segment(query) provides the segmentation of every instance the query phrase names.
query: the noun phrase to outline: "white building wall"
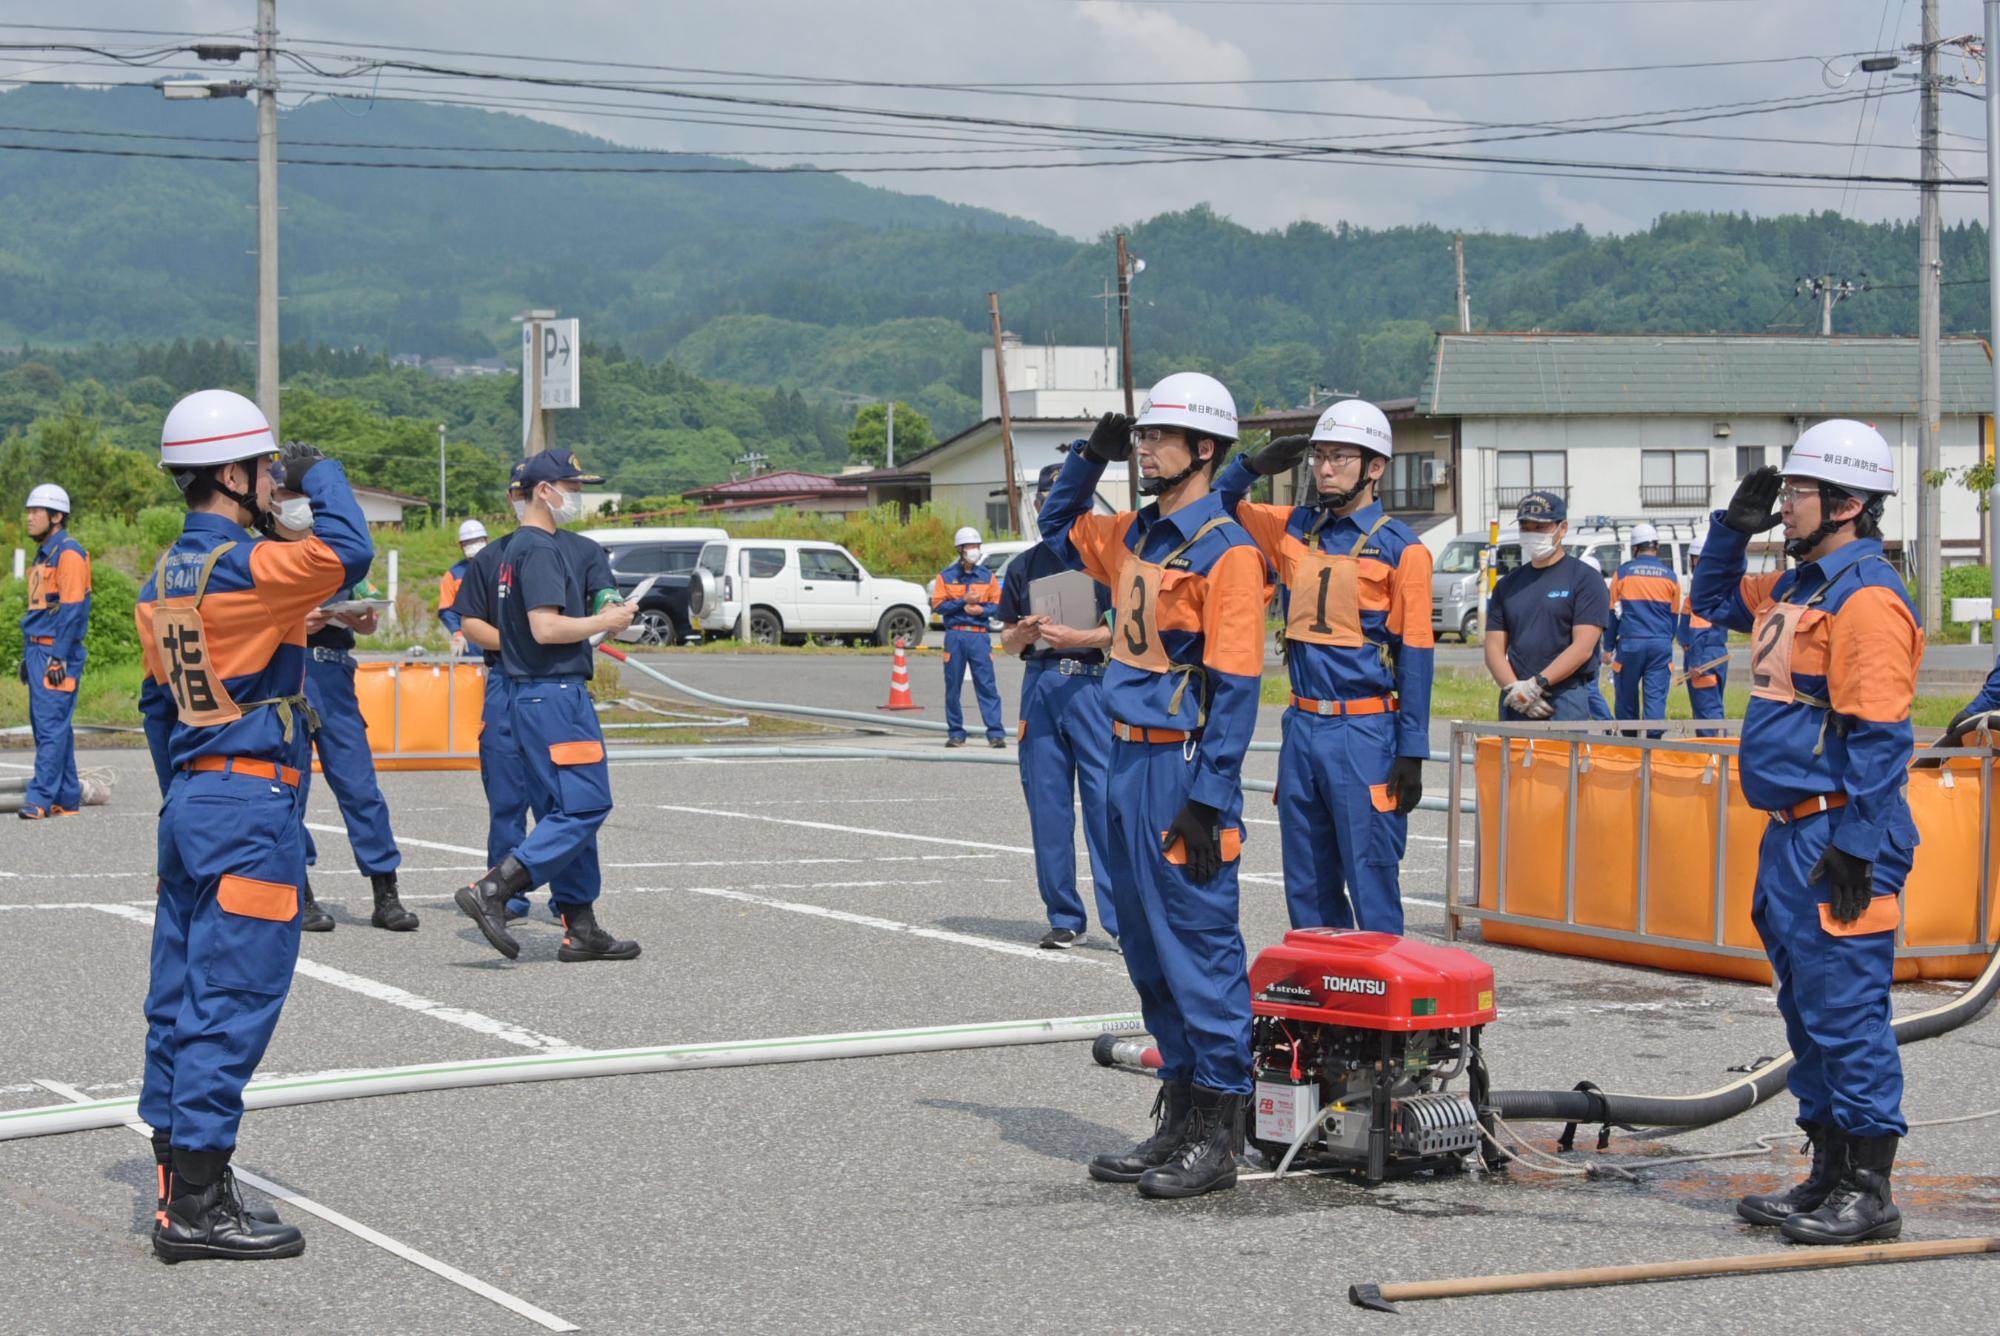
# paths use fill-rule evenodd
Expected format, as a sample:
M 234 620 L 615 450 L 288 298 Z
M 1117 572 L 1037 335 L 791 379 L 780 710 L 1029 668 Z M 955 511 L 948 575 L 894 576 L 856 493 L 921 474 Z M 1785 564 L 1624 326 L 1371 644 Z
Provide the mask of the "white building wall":
M 1698 507 L 1647 507 L 1641 502 L 1641 452 L 1650 449 L 1706 449 L 1710 455 L 1708 509 L 1725 507 L 1736 486 L 1738 447 L 1763 447 L 1763 462 L 1778 465 L 1803 426 L 1784 416 L 1702 417 L 1464 418 L 1461 461 L 1465 484 L 1458 491 L 1460 529 L 1481 529 L 1491 518 L 1511 522 L 1511 506 L 1495 515 L 1499 451 L 1559 450 L 1566 452 L 1569 513 L 1577 516 L 1681 517 Z M 1906 542 L 1915 530 L 1916 424 L 1913 418 L 1888 418 L 1874 421 L 1895 450 L 1900 491 L 1890 502 L 1882 523 L 1886 540 Z M 1942 487 L 1941 522 L 1946 564 L 1978 560 L 1981 522 L 1977 497 L 1957 482 Z M 1949 416 L 1942 423 L 1942 460 L 1945 470 L 1959 470 L 1979 462 L 1979 419 Z M 1715 436 L 1717 422 L 1728 422 L 1729 436 Z
M 988 527 L 988 502 L 1000 499 L 991 495 L 1004 487 L 1005 471 L 1000 437 L 997 425 L 944 458 L 930 462 L 932 506 L 982 528 Z M 1014 431 L 1015 464 L 1024 515 L 1012 529 L 1028 537 L 1038 536 L 1032 524 L 1033 493 L 1041 468 L 1064 459 L 1058 448 L 1088 434 L 1089 424 L 1080 420 L 1062 423 L 1016 424 Z M 1107 501 L 1116 500 L 1118 510 L 1125 508 L 1126 473 L 1124 464 L 1107 466 L 1098 492 Z
M 1026 345 L 1009 338 L 1003 346 L 1011 412 L 1020 416 L 1057 417 L 1073 413 L 1094 418 L 1106 411 L 1122 411 L 1123 396 L 1117 349 L 1084 345 Z M 997 417 L 1000 410 L 992 349 L 981 352 L 981 417 Z

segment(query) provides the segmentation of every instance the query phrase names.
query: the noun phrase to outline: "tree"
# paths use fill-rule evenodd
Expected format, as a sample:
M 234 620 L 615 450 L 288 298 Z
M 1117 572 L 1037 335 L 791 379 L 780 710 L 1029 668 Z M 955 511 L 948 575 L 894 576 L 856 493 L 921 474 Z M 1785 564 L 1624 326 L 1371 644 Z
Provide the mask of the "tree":
M 887 406 L 880 402 L 864 404 L 857 412 L 854 424 L 847 435 L 850 462 L 880 467 L 886 463 L 887 431 Z M 899 400 L 896 404 L 895 424 L 896 444 L 899 457 L 906 458 L 935 444 L 936 439 L 928 417 Z

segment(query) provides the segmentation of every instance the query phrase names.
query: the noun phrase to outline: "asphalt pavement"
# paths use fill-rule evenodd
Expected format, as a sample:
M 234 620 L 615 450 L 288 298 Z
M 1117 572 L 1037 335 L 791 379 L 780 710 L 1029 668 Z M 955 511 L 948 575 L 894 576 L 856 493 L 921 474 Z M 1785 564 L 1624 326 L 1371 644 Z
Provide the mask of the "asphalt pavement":
M 1784 1246 L 1733 1217 L 1729 1202 L 1800 1171 L 1783 1100 L 1714 1128 L 1652 1140 L 1616 1135 L 1605 1158 L 1623 1163 L 1774 1139 L 1779 1153 L 1667 1167 L 1635 1184 L 1515 1172 L 1364 1187 L 1329 1177 L 1254 1182 L 1192 1203 L 1151 1202 L 1084 1176 L 1087 1157 L 1145 1134 L 1153 1091 L 1144 1078 L 1096 1067 L 1082 1043 L 443 1091 L 250 1113 L 237 1162 L 479 1282 L 589 1332 L 752 1331 L 1651 1331 L 2000 1329 L 2000 1274 L 1980 1260 L 1417 1304 L 1395 1319 L 1349 1308 L 1348 1284 L 1772 1252 Z M 340 927 L 304 940 L 303 965 L 262 1071 L 293 1074 L 549 1052 L 1116 1012 L 1135 1007 L 1120 956 L 1099 932 L 1069 954 L 1032 950 L 1043 928 L 1017 774 L 999 766 L 743 757 L 616 764 L 600 919 L 645 947 L 635 963 L 562 965 L 540 895 L 517 962 L 502 961 L 448 900 L 480 868 L 485 808 L 474 773 L 385 774 L 418 933 L 373 931 L 329 793 L 315 785 L 309 816 L 324 860 L 313 885 Z M 0 1325 L 13 1332 L 139 1332 L 188 1325 L 242 1332 L 529 1332 L 542 1329 L 497 1300 L 288 1205 L 310 1240 L 300 1260 L 163 1267 L 149 1255 L 152 1161 L 141 1137 L 116 1129 L 0 1143 Z M 43 1079 L 99 1097 L 137 1090 L 152 887 L 154 789 L 142 755 L 82 755 L 120 774 L 113 802 L 64 820 L 0 825 L 0 990 L 10 1022 L 0 1060 L 0 1108 L 56 1104 Z M 1485 1046 L 1501 1087 L 1703 1091 L 1785 1044 L 1768 989 L 1480 944 L 1462 944 L 1497 969 L 1499 1015 Z M 1992 1119 L 1914 1130 L 1897 1181 L 1911 1240 L 2000 1233 Z M 670 669 L 694 686 L 870 709 L 886 696 L 886 660 L 681 656 Z M 2000 1032 L 1990 1018 L 1907 1051 L 1910 1117 L 1942 1119 L 2000 1108 Z M 1251 799 L 1242 920 L 1253 953 L 1285 930 L 1276 825 Z M 1412 935 L 1434 942 L 1444 934 L 1445 819 L 1419 812 L 1403 874 Z M 939 719 L 934 658 L 917 660 L 917 698 Z M 1899 988 L 1898 1009 L 1934 1006 L 1952 985 Z M 1255 755 L 1247 772 L 1269 777 L 1276 758 Z M 1545 1149 L 1558 1129 L 1528 1128 Z

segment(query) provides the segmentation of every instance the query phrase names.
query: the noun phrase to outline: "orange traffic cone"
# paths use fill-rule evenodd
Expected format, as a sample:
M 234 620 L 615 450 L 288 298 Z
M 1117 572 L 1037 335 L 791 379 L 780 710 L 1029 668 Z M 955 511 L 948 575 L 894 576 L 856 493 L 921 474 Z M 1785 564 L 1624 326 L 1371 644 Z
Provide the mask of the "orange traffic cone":
M 895 655 L 892 668 L 889 702 L 877 709 L 891 711 L 919 711 L 923 708 L 915 703 L 910 688 L 904 640 L 898 639 L 895 643 Z

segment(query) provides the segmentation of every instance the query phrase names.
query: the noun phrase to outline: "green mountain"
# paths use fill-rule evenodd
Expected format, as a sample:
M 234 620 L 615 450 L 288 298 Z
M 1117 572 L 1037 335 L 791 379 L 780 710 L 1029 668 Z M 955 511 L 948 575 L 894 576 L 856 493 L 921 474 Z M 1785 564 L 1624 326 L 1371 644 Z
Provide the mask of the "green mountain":
M 582 317 L 586 336 L 648 366 L 791 391 L 839 416 L 855 396 L 899 396 L 928 414 L 942 435 L 965 425 L 977 411 L 979 350 L 988 342 L 986 292 L 999 291 L 1008 326 L 1033 341 L 1098 343 L 1107 323 L 1098 294 L 1113 269 L 1109 239 L 1077 241 L 1007 216 L 823 176 L 753 173 L 640 175 L 393 170 L 288 164 L 281 171 L 285 343 L 468 357 L 512 354 L 515 311 L 538 304 Z M 1436 330 L 1454 319 L 1450 232 L 1435 226 L 1370 229 L 1305 223 L 1263 233 L 1229 222 L 1224 200 L 1132 224 L 1131 247 L 1149 262 L 1134 291 L 1135 372 L 1140 383 L 1188 366 L 1221 374 L 1244 406 L 1299 403 L 1314 384 L 1383 397 L 1415 391 Z M 253 325 L 253 169 L 247 164 L 0 150 L 0 346 L 244 338 Z M 1816 329 L 1817 305 L 1793 292 L 1801 275 L 1869 276 L 1877 286 L 1840 305 L 1834 323 L 1844 333 L 1914 330 L 1915 225 L 1863 224 L 1826 214 L 1773 217 L 1685 214 L 1629 236 L 1473 234 L 1465 246 L 1475 323 L 1482 328 L 1659 331 Z M 288 114 L 280 125 L 285 157 L 492 165 L 498 161 L 741 168 L 729 159 L 621 155 L 611 143 L 512 115 L 402 103 L 353 110 L 320 102 Z M 26 88 L 0 96 L 0 144 L 247 157 L 253 114 L 243 101 L 164 103 L 154 91 Z M 1969 225 L 1945 233 L 1945 329 L 1984 332 L 1983 232 Z M 783 407 L 804 452 L 827 435 Z M 549 150 L 509 158 L 497 148 Z

